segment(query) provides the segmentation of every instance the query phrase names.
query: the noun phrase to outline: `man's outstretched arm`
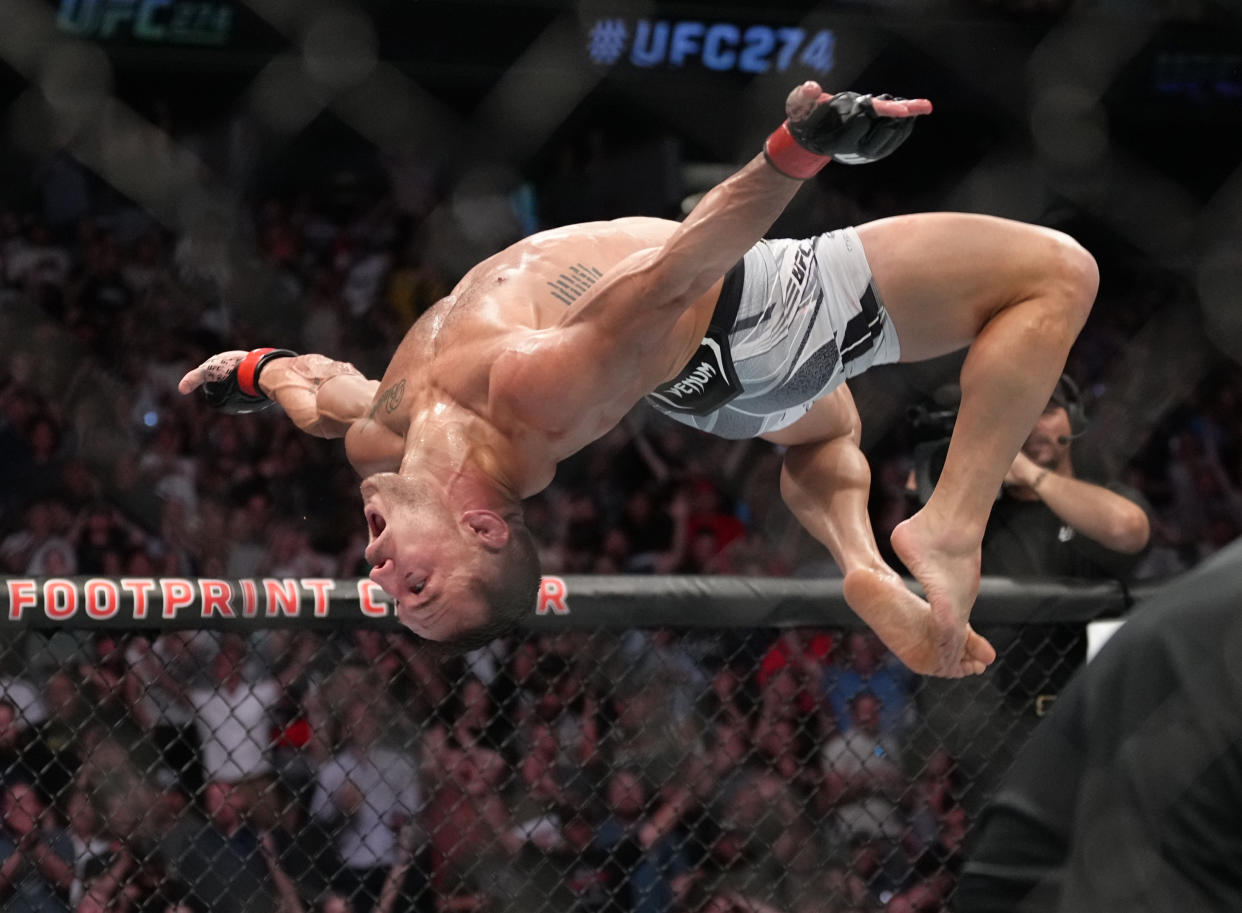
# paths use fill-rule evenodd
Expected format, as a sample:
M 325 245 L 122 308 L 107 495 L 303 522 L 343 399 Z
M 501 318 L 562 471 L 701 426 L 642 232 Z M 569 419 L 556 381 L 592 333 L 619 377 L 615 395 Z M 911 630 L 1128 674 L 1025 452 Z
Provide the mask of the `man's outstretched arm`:
M 930 113 L 933 107 L 927 99 L 908 100 L 843 93 L 829 95 L 813 80 L 793 89 L 786 100 L 787 119 L 766 141 L 763 152 L 748 165 L 704 196 L 665 244 L 660 254 L 692 281 L 691 297 L 702 294 L 759 240 L 784 209 L 802 181 L 813 176 L 832 159 L 849 164 L 863 164 L 888 156 L 909 136 L 916 116 Z
M 931 113 L 932 105 L 925 99 L 908 100 L 843 93 L 829 96 L 816 82 L 807 82 L 793 89 L 786 100 L 787 120 L 769 138 L 762 153 L 725 180 L 708 191 L 663 246 L 646 254 L 646 264 L 637 268 L 639 274 L 646 273 L 660 292 L 650 300 L 670 305 L 677 313 L 711 288 L 771 227 L 804 181 L 834 159 L 851 164 L 870 162 L 888 155 L 910 134 L 915 116 Z M 604 282 L 595 293 L 567 313 L 566 324 L 584 320 L 609 323 L 608 310 L 622 311 L 621 320 L 633 321 L 634 303 L 626 291 L 624 307 L 617 308 Z
M 286 350 L 257 349 L 250 352 L 233 351 L 217 354 L 186 374 L 179 383 L 180 393 L 187 394 L 202 386 L 211 405 L 226 411 L 241 413 L 260 410 L 273 402 L 279 403 L 297 427 L 313 435 L 326 438 L 342 438 L 353 423 L 365 417 L 380 383 L 365 377 L 351 364 L 316 354 L 297 355 Z
M 872 161 L 892 153 L 911 131 L 915 117 L 932 111 L 930 101 L 825 93 L 817 83 L 807 82 L 792 90 L 786 102 L 787 120 L 766 142 L 763 153 L 709 191 L 662 245 L 638 252 L 616 267 L 566 312 L 557 327 L 499 358 L 492 376 L 492 393 L 504 408 L 534 424 L 553 427 L 602 406 L 599 390 L 613 390 L 626 409 L 632 385 L 618 384 L 618 377 L 653 385 L 681 365 L 670 363 L 669 337 L 681 317 L 766 233 L 804 181 L 833 159 L 853 164 Z M 564 378 L 573 376 L 575 384 L 567 388 Z

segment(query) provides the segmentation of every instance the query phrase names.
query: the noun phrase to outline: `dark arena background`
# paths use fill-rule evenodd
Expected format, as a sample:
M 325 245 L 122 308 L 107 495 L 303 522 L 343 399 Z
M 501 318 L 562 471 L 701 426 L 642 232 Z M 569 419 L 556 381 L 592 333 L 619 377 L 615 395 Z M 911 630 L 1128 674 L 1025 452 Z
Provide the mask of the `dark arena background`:
M 1098 640 L 1163 586 L 1210 558 L 1226 562 L 1242 524 L 1242 25 L 1233 0 L 904 0 L 738 3 L 355 0 L 3 0 L 0 4 L 0 637 L 0 908 L 5 911 L 591 913 L 935 913 L 951 910 L 978 819 L 1019 751 Z M 479 260 L 542 228 L 634 214 L 681 218 L 701 194 L 759 151 L 791 87 L 809 78 L 828 88 L 930 97 L 936 106 L 896 155 L 867 167 L 830 166 L 804 187 L 769 235 L 795 238 L 900 213 L 963 209 L 1066 230 L 1098 259 L 1100 295 L 1068 362 L 1089 421 L 1072 445 L 1077 476 L 1123 487 L 1149 513 L 1150 541 L 1120 572 L 987 574 L 973 620 L 1001 654 L 984 676 L 954 682 L 911 675 L 845 609 L 838 570 L 780 502 L 776 448 L 701 436 L 640 406 L 609 435 L 562 465 L 554 485 L 526 505 L 547 576 L 523 631 L 459 658 L 440 655 L 400 627 L 368 573 L 357 479 L 337 443 L 305 437 L 278 413 L 226 416 L 175 390 L 180 375 L 216 351 L 269 345 L 325 353 L 379 377 L 408 326 Z M 872 467 L 871 520 L 880 543 L 918 504 L 909 487 L 945 430 L 961 356 L 876 369 L 851 382 Z

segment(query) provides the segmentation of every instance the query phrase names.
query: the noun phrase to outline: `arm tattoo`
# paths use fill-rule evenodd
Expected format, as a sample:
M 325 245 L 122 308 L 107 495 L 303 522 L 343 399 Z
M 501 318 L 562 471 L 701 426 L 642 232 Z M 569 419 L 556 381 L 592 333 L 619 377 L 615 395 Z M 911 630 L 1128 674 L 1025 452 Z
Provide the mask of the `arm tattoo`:
M 553 296 L 567 305 L 571 304 L 592 286 L 604 274 L 599 269 L 579 263 L 570 267 L 570 271 L 559 275 L 556 281 L 547 283 Z
M 368 419 L 374 419 L 377 413 L 382 409 L 386 414 L 390 414 L 396 410 L 403 398 L 406 387 L 406 380 L 403 379 L 394 385 L 383 390 L 377 395 L 374 405 L 368 415 Z

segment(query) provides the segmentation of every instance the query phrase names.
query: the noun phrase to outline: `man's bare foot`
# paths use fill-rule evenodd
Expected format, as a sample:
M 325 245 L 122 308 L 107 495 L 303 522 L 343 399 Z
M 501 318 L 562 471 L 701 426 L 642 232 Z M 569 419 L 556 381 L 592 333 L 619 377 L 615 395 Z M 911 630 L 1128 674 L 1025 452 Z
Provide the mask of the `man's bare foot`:
M 847 603 L 905 665 L 916 673 L 953 678 L 982 673 L 995 657 L 995 652 L 987 641 L 966 625 L 962 645 L 952 660 L 946 660 L 943 646 L 944 632 L 927 603 L 909 590 L 899 576 L 891 572 L 885 573 L 868 568 L 859 568 L 847 574 L 843 582 L 843 592 Z
M 951 668 L 966 655 L 988 664 L 995 659 L 995 652 L 985 639 L 973 635 L 979 642 L 972 641 L 968 620 L 978 592 L 980 573 L 980 551 L 977 545 L 961 549 L 946 548 L 925 531 L 925 521 L 921 513 L 896 526 L 890 539 L 897 555 L 922 586 L 928 603 L 942 667 Z

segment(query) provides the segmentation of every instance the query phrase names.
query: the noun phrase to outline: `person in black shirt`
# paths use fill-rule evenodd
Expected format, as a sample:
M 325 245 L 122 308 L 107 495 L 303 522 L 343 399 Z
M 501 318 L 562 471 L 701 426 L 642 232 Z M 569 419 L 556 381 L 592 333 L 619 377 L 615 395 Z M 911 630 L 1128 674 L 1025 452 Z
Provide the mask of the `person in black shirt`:
M 1054 576 L 1090 579 L 1123 579 L 1132 571 L 1151 534 L 1148 517 L 1140 494 L 1117 485 L 1105 487 L 1076 477 L 1071 443 L 1085 432 L 1086 421 L 1079 392 L 1068 375 L 1063 375 L 1005 478 L 1001 497 L 994 506 L 984 536 L 982 556 L 983 573 L 1016 576 Z
M 1127 581 L 1140 560 L 1150 537 L 1148 513 L 1143 496 L 1120 485 L 1102 486 L 1077 477 L 1071 445 L 1087 428 L 1080 392 L 1068 375 L 1062 375 L 1049 402 L 1008 471 L 1002 493 L 993 508 L 983 539 L 981 564 L 983 575 Z M 1040 714 L 1085 658 L 1085 639 L 1081 625 L 1034 625 L 1010 631 L 992 630 L 988 633 L 998 650 L 997 683 L 1014 707 Z
M 1237 543 L 1138 605 L 1123 626 L 1073 680 L 1023 750 L 976 825 L 953 913 L 1192 913 L 1242 911 L 1242 698 L 1238 659 L 1242 654 L 1242 543 Z

